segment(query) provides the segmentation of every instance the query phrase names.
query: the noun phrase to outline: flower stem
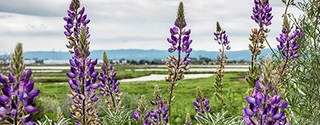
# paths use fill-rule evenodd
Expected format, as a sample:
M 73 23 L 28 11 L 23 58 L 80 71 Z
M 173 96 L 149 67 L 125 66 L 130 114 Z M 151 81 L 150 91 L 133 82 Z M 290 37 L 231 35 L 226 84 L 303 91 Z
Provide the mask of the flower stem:
M 86 125 L 86 119 L 85 114 L 86 116 L 85 109 L 86 105 L 85 104 L 85 99 L 86 101 L 85 97 L 86 99 L 85 90 L 85 79 L 86 75 L 85 74 L 83 78 L 81 78 L 81 84 L 82 82 L 81 87 L 81 91 L 82 93 L 80 94 L 83 94 L 84 98 L 82 101 L 82 114 L 83 112 L 82 117 L 82 125 Z M 84 71 L 86 67 L 86 62 L 83 58 L 82 62 L 83 60 L 82 65 L 83 63 L 82 68 Z
M 169 116 L 171 115 L 171 108 L 172 102 L 170 101 L 173 101 L 172 98 L 173 93 L 175 85 L 177 84 L 177 77 L 180 65 L 180 63 L 181 59 L 180 61 L 181 56 L 179 50 L 178 53 L 178 58 L 177 60 L 175 69 L 174 74 L 173 81 L 169 83 L 171 83 L 171 85 L 169 97 L 169 108 L 168 106 L 169 110 Z M 177 46 L 181 46 L 181 34 L 180 35 L 179 33 L 179 40 L 178 44 L 180 44 Z M 171 123 L 171 119 L 169 118 L 169 124 Z M 183 32 L 182 31 L 180 28 L 180 33 Z
M 110 94 L 113 106 L 115 109 L 114 108 L 115 112 L 117 110 L 114 97 L 113 94 L 112 90 L 111 92 L 110 90 Z M 111 86 L 112 85 L 108 84 L 109 89 L 111 90 Z M 108 71 L 107 69 L 106 73 L 109 74 Z M 109 76 L 110 76 L 111 75 L 109 75 Z
M 266 38 L 265 39 L 265 40 L 268 46 L 272 52 L 274 56 L 276 56 L 279 61 L 280 59 L 274 51 Z

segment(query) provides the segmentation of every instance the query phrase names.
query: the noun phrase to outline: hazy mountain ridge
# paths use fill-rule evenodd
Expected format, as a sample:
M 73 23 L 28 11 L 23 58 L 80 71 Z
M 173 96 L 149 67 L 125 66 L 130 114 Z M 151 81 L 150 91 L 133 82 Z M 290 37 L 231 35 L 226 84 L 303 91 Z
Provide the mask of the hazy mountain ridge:
M 130 49 L 121 49 L 117 50 L 106 50 L 109 59 L 123 59 L 121 58 L 132 60 L 139 60 L 143 59 L 147 60 L 162 59 L 166 59 L 168 55 L 176 55 L 176 53 L 170 53 L 166 50 L 150 50 Z M 24 52 L 24 58 L 27 59 L 31 59 L 36 58 L 42 60 L 67 60 L 71 58 L 73 56 L 68 52 L 46 51 L 26 51 L 28 52 Z M 251 52 L 248 50 L 242 50 L 240 51 L 228 51 L 225 53 L 229 56 L 229 60 L 251 60 Z M 190 57 L 194 58 L 198 58 L 199 56 L 208 58 L 215 59 L 216 57 L 219 53 L 218 51 L 209 51 L 200 50 L 196 51 L 192 51 Z M 104 50 L 92 50 L 90 56 L 90 58 L 96 58 L 100 59 L 102 58 L 102 54 Z M 262 52 L 261 56 L 271 55 L 272 53 L 270 49 L 264 49 Z

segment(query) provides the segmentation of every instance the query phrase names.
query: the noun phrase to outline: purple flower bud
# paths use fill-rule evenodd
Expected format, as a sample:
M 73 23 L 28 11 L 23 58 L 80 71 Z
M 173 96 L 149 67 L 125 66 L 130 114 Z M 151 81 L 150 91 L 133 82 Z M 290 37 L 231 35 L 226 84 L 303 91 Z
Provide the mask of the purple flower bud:
M 20 78 L 22 80 L 24 80 L 26 76 L 26 72 L 24 71 L 22 71 Z
M 90 101 L 94 102 L 98 101 L 98 98 L 96 97 L 94 97 L 90 99 L 92 100 Z
M 10 99 L 6 96 L 2 95 L 0 97 L 0 103 L 3 103 L 9 100 Z
M 32 69 L 28 68 L 30 69 L 27 70 L 26 77 L 28 80 L 32 75 Z
M 7 86 L 6 85 L 2 86 L 2 88 L 3 94 L 7 96 L 7 97 L 11 97 L 12 91 L 11 93 L 11 89 Z
M 204 100 L 204 105 L 208 105 L 209 104 L 209 100 L 207 99 Z
M 66 73 L 69 78 L 75 78 L 76 76 L 77 75 L 71 72 L 68 72 Z
M 110 77 L 115 77 L 116 75 L 115 71 L 113 69 L 110 74 Z
M 99 88 L 100 84 L 93 84 L 90 86 L 94 89 L 95 89 Z
M 67 36 L 71 36 L 71 33 L 66 31 L 64 31 L 64 34 Z
M 134 111 L 136 112 L 133 112 L 132 117 L 136 120 L 138 120 L 139 116 L 138 112 Z
M 26 106 L 25 109 L 26 112 L 32 114 L 37 111 L 37 108 L 29 105 L 30 106 Z
M 92 65 L 96 65 L 98 61 L 97 57 L 96 59 L 92 61 Z
M 172 27 L 174 28 L 170 28 L 170 31 L 171 35 L 175 35 L 179 33 L 179 29 L 176 27 Z
M 76 90 L 78 89 L 78 86 L 74 84 L 72 80 L 69 79 L 68 82 L 69 84 L 71 89 Z
M 279 106 L 282 108 L 286 108 L 288 105 L 288 103 L 286 102 L 282 102 L 282 104 L 281 102 Z
M 62 18 L 67 22 L 68 22 L 69 18 L 67 17 Z
M 81 19 L 82 21 L 86 20 L 87 16 L 87 14 L 84 14 Z
M 189 36 L 187 35 L 188 36 L 184 36 L 182 39 L 182 42 L 185 44 L 189 44 L 187 43 L 189 40 Z
M 10 113 L 11 115 L 11 117 L 15 117 L 17 112 L 17 110 L 16 109 L 12 109 Z
M 98 76 L 98 72 L 93 72 L 91 75 L 92 78 L 96 78 Z
M 83 7 L 79 12 L 80 16 L 81 15 L 84 13 L 85 9 L 85 7 Z
M 23 102 L 24 106 L 28 106 L 29 105 L 33 102 L 34 98 L 28 98 Z
M 26 92 L 30 92 L 33 88 L 34 86 L 34 82 L 29 82 L 26 86 Z
M 188 65 L 191 61 L 192 60 L 187 58 L 184 62 L 184 65 Z
M 5 78 L 1 73 L 0 76 L 0 83 L 6 84 L 8 82 L 7 78 Z
M 183 35 L 190 35 L 191 31 L 191 29 L 185 31 L 184 30 Z
M 29 116 L 28 116 L 23 119 L 23 123 L 26 123 L 31 121 L 32 117 L 30 114 Z
M 170 48 L 169 47 L 168 52 L 172 53 L 177 49 L 173 48 Z
M 255 104 L 255 99 L 249 96 L 246 96 L 246 101 L 250 104 Z
M 157 102 L 151 100 L 150 103 L 152 105 L 157 105 Z
M 6 115 L 7 111 L 7 109 L 3 107 L 0 107 L 0 116 Z
M 75 17 L 75 13 L 69 10 L 67 10 L 67 13 L 70 18 L 74 18 Z
M 88 20 L 84 20 L 83 23 L 85 25 L 86 25 L 91 22 L 90 21 L 88 18 Z
M 16 82 L 16 80 L 14 76 L 15 75 L 10 72 L 8 74 L 8 76 L 9 82 L 12 83 Z
M 252 123 L 248 116 L 243 115 L 245 116 L 243 116 L 244 121 L 247 125 L 251 125 Z
M 73 59 L 70 59 L 69 62 L 70 65 L 74 67 L 78 66 Z
M 283 112 L 279 113 L 273 116 L 273 119 L 276 120 L 280 119 L 283 115 Z
M 41 90 L 33 90 L 27 94 L 29 95 L 27 96 L 34 97 L 35 97 L 39 95 L 40 91 Z
M 249 116 L 253 116 L 254 114 L 255 113 L 251 110 L 247 108 L 244 108 L 244 112 Z
M 278 108 L 279 109 L 276 105 L 273 109 L 272 107 L 270 114 L 273 115 L 278 112 Z

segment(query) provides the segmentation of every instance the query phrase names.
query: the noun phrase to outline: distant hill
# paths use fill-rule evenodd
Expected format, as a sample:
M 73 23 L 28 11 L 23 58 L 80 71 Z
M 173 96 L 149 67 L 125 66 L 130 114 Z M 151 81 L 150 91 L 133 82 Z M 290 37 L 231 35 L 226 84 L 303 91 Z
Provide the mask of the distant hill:
M 176 53 L 172 54 L 170 53 L 166 50 L 151 50 L 129 49 L 120 49 L 118 50 L 108 50 L 106 51 L 109 59 L 121 59 L 123 58 L 131 60 L 139 60 L 143 59 L 147 60 L 162 59 L 166 59 L 169 54 L 172 55 L 176 55 Z M 71 58 L 71 55 L 67 52 L 42 51 L 26 51 L 28 52 L 24 52 L 24 58 L 27 59 L 31 59 L 36 58 L 42 60 L 67 60 Z M 251 60 L 251 52 L 248 50 L 242 50 L 240 51 L 228 51 L 225 53 L 229 56 L 229 60 Z M 200 56 L 209 58 L 214 59 L 220 53 L 217 51 L 206 51 L 201 50 L 197 51 L 192 51 L 190 57 L 197 58 Z M 91 53 L 90 58 L 96 58 L 100 59 L 102 58 L 102 54 L 104 50 L 92 50 Z M 262 52 L 261 56 L 271 55 L 271 50 L 269 49 L 264 49 Z

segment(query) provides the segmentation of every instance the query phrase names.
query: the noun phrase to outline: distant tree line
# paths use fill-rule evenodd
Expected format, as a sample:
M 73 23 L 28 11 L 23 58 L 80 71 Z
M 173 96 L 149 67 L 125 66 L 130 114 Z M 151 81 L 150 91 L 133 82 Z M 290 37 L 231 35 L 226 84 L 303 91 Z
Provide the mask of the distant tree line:
M 142 59 L 140 60 L 127 60 L 126 64 L 131 65 L 165 65 L 167 61 L 165 60 L 156 59 L 149 61 L 151 60 Z M 200 60 L 193 58 L 192 57 L 191 64 L 194 65 L 216 65 L 216 60 L 213 60 L 209 58 L 204 57 L 203 56 L 201 60 Z M 250 62 L 251 61 L 241 60 L 229 60 L 228 59 L 227 64 L 249 64 Z

